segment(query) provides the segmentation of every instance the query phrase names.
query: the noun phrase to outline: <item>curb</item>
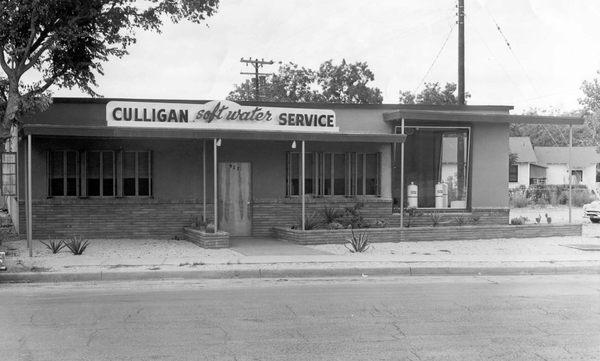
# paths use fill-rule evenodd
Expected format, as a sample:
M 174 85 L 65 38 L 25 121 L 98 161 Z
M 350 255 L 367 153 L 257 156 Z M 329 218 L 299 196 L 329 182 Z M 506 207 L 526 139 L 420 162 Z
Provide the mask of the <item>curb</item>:
M 319 268 L 260 269 L 244 270 L 204 270 L 182 271 L 158 271 L 106 272 L 70 273 L 58 272 L 38 272 L 4 273 L 0 274 L 0 283 L 38 283 L 61 282 L 127 281 L 142 280 L 213 279 L 308 278 L 341 277 L 385 276 L 470 276 L 543 275 L 584 274 L 600 274 L 600 264 L 591 266 L 543 266 L 521 267 L 414 267 L 405 266 L 374 268 L 362 268 L 358 267 L 325 269 Z

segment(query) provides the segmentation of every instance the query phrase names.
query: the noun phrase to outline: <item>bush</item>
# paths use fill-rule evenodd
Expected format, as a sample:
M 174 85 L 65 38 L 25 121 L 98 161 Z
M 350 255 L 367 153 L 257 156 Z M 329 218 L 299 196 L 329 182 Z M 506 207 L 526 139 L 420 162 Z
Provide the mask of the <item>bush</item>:
M 75 255 L 81 255 L 86 249 L 89 244 L 89 242 L 84 240 L 82 236 L 74 236 L 70 241 L 66 242 L 65 243 L 66 247 Z
M 337 221 L 342 215 L 342 211 L 333 207 L 329 207 L 325 206 L 322 211 L 323 219 L 325 223 L 329 224 Z
M 516 191 L 514 192 L 509 192 L 509 203 L 512 208 L 523 208 L 529 206 L 531 202 L 526 196 L 526 192 Z
M 528 220 L 528 218 L 526 217 L 521 216 L 519 217 L 515 217 L 510 220 L 510 224 L 513 225 L 521 225 L 525 224 Z
M 43 241 L 39 241 L 43 244 L 49 249 L 50 249 L 53 254 L 55 254 L 57 253 L 65 247 L 65 243 L 61 240 L 62 241 L 59 241 L 52 240 L 47 243 Z
M 318 216 L 316 212 L 313 212 L 305 218 L 304 227 L 305 230 L 311 230 L 319 228 L 323 223 L 321 219 Z M 291 228 L 296 229 L 302 229 L 302 217 L 300 216 L 297 221 L 297 225 L 296 225 Z
M 454 218 L 457 225 L 460 226 L 464 225 L 465 224 L 467 220 L 465 216 L 461 215 L 459 215 Z
M 430 219 L 432 223 L 432 226 L 435 227 L 441 222 L 441 218 L 442 218 L 441 214 L 436 212 L 437 213 L 431 213 L 430 215 Z
M 345 244 L 345 247 L 352 253 L 361 253 L 366 251 L 370 247 L 368 237 L 365 233 L 361 233 L 355 234 L 353 229 L 351 229 L 352 234 L 352 238 L 348 239 L 349 246 Z

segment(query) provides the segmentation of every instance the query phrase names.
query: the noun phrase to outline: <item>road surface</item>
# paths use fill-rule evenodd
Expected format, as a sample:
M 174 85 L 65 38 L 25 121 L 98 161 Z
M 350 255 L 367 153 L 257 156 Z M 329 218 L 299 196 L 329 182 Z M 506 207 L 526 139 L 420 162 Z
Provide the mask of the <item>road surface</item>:
M 574 276 L 439 277 L 372 278 L 320 280 L 249 280 L 42 284 L 38 285 L 0 285 L 0 360 L 362 360 L 600 360 L 600 275 L 578 275 Z

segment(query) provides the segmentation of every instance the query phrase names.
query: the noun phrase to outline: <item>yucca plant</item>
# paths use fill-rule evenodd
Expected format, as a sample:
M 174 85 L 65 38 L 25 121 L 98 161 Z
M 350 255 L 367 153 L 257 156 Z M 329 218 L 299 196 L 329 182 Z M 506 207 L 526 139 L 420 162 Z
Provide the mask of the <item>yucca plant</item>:
M 59 241 L 53 240 L 47 241 L 49 242 L 39 241 L 43 244 L 54 254 L 58 253 L 61 250 L 65 247 L 65 243 L 61 240 Z
M 323 209 L 322 213 L 324 221 L 324 223 L 328 224 L 333 222 L 337 222 L 337 220 L 341 217 L 342 213 L 342 211 L 333 207 L 329 207 L 325 206 Z
M 441 221 L 442 216 L 441 215 L 440 213 L 432 213 L 431 212 L 430 217 L 432 224 L 433 228 L 434 227 L 438 226 Z
M 348 239 L 349 246 L 346 244 L 343 245 L 352 253 L 361 253 L 366 251 L 370 246 L 368 236 L 367 234 L 363 232 L 355 234 L 353 228 L 351 230 L 352 238 Z
M 306 215 L 305 220 L 305 230 L 311 230 L 319 228 L 323 223 L 319 216 L 318 216 L 316 212 L 314 212 L 309 215 Z M 302 216 L 298 217 L 297 225 L 292 228 L 296 229 L 301 229 L 302 227 Z
M 70 241 L 66 242 L 65 243 L 66 247 L 75 255 L 79 255 L 83 254 L 83 253 L 89 244 L 89 242 L 84 240 L 82 236 L 74 236 Z

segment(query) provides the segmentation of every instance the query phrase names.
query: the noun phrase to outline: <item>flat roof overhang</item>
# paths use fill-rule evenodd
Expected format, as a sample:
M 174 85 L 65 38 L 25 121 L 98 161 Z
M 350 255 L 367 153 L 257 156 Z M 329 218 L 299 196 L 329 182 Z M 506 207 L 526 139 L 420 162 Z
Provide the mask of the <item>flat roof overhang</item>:
M 68 126 L 41 124 L 24 124 L 23 129 L 24 134 L 61 137 L 132 138 L 200 139 L 212 139 L 216 138 L 229 139 L 258 140 L 285 141 L 309 141 L 342 142 L 389 143 L 402 143 L 406 137 L 405 135 L 395 134 L 367 133 L 340 133 L 288 132 L 245 130 L 216 130 L 194 129 L 154 128 L 124 127 L 112 127 Z
M 430 110 L 400 110 L 398 111 L 383 114 L 383 118 L 385 122 L 392 123 L 398 122 L 402 119 L 409 120 L 439 121 L 444 122 L 467 122 L 480 123 L 482 122 L 495 123 L 543 124 L 572 125 L 582 125 L 585 120 L 581 117 L 559 116 L 516 115 L 512 115 L 507 113 L 495 112 L 480 112 L 458 111 Z

